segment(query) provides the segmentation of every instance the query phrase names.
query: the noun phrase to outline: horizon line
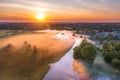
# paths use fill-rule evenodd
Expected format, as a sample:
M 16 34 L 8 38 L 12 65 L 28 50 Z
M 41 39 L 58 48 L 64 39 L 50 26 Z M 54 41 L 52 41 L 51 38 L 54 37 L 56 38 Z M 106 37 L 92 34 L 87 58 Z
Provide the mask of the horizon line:
M 48 21 L 44 22 L 36 21 L 0 21 L 0 23 L 120 23 L 120 21 Z

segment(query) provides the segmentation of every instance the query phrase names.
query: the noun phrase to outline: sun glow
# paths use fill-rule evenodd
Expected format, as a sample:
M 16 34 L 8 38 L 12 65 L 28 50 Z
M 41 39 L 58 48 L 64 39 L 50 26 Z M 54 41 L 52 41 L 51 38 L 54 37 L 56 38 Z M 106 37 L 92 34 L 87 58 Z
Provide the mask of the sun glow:
M 44 20 L 45 18 L 45 14 L 41 13 L 40 13 L 36 15 L 36 18 L 39 20 Z

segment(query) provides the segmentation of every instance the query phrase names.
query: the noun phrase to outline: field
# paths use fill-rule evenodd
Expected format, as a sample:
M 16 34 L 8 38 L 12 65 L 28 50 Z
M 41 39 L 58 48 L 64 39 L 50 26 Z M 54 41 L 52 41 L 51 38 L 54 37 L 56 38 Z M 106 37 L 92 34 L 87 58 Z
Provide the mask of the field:
M 14 30 L 4 29 L 0 29 L 0 38 L 2 38 L 11 36 L 23 33 L 29 32 L 31 31 L 25 30 Z
M 8 35 L 0 38 L 0 80 L 37 80 L 41 80 L 47 72 L 49 69 L 49 65 L 47 64 L 53 63 L 57 61 L 71 48 L 74 43 L 74 38 L 72 37 L 72 33 L 68 31 L 52 31 L 48 30 L 40 31 L 21 31 L 20 35 L 19 32 L 16 31 L 16 35 L 14 32 L 15 35 L 10 35 L 12 32 L 6 30 L 2 30 L 0 35 L 5 35 L 7 31 Z

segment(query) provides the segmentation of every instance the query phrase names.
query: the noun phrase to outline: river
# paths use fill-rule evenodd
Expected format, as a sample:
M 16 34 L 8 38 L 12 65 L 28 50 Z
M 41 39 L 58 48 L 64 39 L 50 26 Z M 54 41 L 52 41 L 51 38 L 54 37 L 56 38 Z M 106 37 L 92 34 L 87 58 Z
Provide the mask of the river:
M 50 69 L 46 75 L 43 80 L 80 80 L 80 76 L 74 71 L 73 66 L 74 59 L 73 58 L 73 48 L 79 45 L 81 41 L 79 40 L 81 39 L 75 39 L 75 43 L 71 49 L 70 48 L 69 52 L 67 52 L 65 56 L 61 58 L 58 62 L 51 64 L 50 65 Z
M 82 61 L 77 61 L 73 59 L 73 51 L 74 47 L 79 46 L 82 40 L 82 39 L 75 38 L 75 43 L 71 49 L 66 53 L 66 55 L 61 58 L 58 62 L 50 64 L 50 68 L 48 72 L 43 79 L 44 80 L 120 80 L 119 75 L 114 74 L 114 71 L 110 70 L 112 69 L 108 67 L 110 66 L 106 64 L 104 62 L 103 56 L 102 58 L 101 53 L 98 53 L 93 64 L 91 65 L 88 64 Z M 105 65 L 102 64 L 104 63 Z

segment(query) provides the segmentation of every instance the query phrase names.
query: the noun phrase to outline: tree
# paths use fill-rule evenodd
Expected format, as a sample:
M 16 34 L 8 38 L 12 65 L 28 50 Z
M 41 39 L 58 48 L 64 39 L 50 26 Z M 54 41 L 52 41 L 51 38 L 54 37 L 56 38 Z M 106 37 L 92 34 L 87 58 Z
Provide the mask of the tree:
M 113 59 L 112 61 L 112 65 L 115 66 L 120 69 L 120 60 L 116 59 Z
M 120 41 L 117 42 L 113 45 L 115 45 L 115 49 L 118 51 L 120 51 Z
M 105 60 L 109 63 L 111 63 L 111 62 L 113 58 L 112 54 L 111 53 L 106 51 L 106 53 L 105 51 L 103 55 Z
M 115 67 L 120 69 L 120 41 L 116 41 L 116 42 L 109 41 L 109 42 L 103 44 L 103 48 L 104 54 L 103 55 L 105 60 L 110 64 Z
M 107 49 L 107 42 L 106 42 L 104 43 L 103 44 L 103 49 Z
M 99 35 L 96 34 L 94 38 L 96 39 L 94 40 L 98 40 L 99 39 Z
M 34 64 L 37 56 L 37 50 L 36 46 L 34 46 L 33 51 L 33 53 L 31 59 L 31 63 Z
M 80 50 L 80 46 L 78 46 L 74 48 L 74 52 L 73 57 L 75 59 L 79 59 L 81 56 Z
M 91 62 L 91 64 L 94 60 L 97 53 L 95 48 L 94 47 L 90 45 L 86 45 L 85 47 L 81 49 L 81 58 L 86 61 L 89 62 Z
M 94 61 L 96 54 L 97 54 L 96 49 L 93 44 L 90 43 L 85 40 L 83 40 L 81 44 L 81 45 L 78 46 L 74 48 L 74 56 L 73 54 L 74 59 L 82 59 L 88 62 L 92 63 Z
M 37 50 L 36 46 L 34 46 L 33 51 L 34 54 L 37 54 Z

